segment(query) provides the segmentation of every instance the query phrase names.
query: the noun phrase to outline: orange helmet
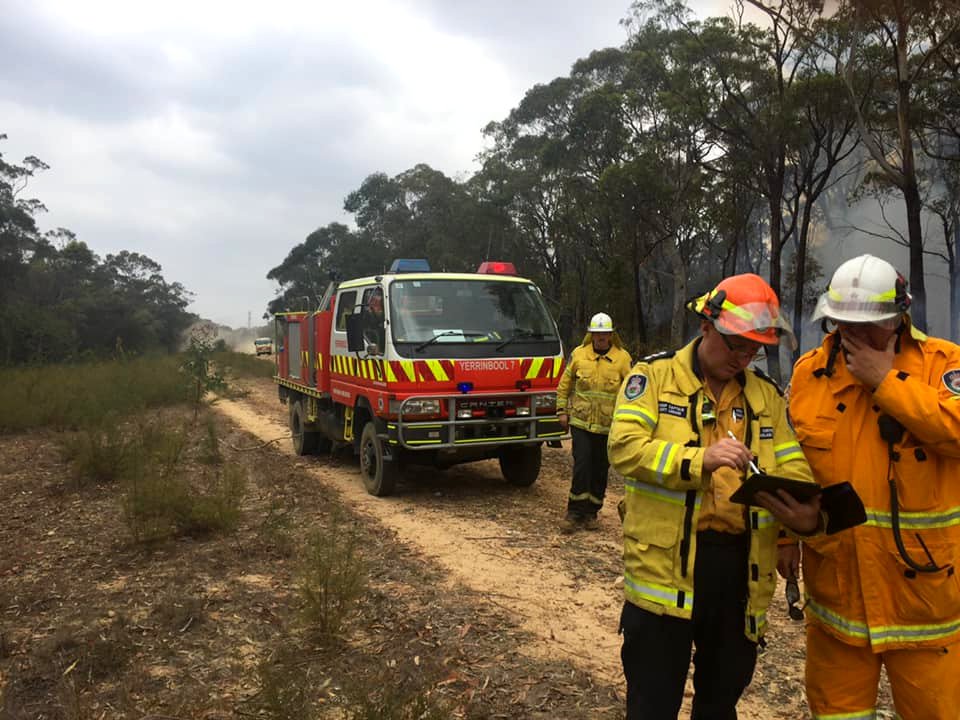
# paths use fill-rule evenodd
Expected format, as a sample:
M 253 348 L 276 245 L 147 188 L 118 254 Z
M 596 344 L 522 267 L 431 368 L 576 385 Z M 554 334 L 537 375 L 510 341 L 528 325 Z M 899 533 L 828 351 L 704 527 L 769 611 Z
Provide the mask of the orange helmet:
M 795 342 L 791 328 L 781 314 L 779 300 L 770 285 L 757 274 L 748 273 L 729 277 L 721 281 L 713 290 L 690 301 L 686 307 L 712 323 L 719 332 L 729 335 L 738 335 L 753 341 L 769 345 L 777 345 L 783 336 L 788 336 L 794 346 Z

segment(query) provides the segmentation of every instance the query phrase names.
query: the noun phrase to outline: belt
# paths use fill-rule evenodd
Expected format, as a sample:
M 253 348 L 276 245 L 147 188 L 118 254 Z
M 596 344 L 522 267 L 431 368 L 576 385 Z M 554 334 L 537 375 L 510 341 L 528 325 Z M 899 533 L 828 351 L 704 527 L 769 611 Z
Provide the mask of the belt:
M 736 534 L 707 529 L 697 532 L 697 540 L 698 544 L 748 547 L 749 543 L 749 533 L 743 532 Z

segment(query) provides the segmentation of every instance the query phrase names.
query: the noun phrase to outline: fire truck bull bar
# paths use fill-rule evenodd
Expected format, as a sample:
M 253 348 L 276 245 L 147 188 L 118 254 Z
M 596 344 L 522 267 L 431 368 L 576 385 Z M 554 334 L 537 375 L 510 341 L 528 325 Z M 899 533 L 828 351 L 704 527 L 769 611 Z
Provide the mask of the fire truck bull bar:
M 551 442 L 570 438 L 569 432 L 562 429 L 555 411 L 549 415 L 536 415 L 536 397 L 555 395 L 555 391 L 523 391 L 525 392 L 484 394 L 478 393 L 435 394 L 416 395 L 405 398 L 398 409 L 396 421 L 387 421 L 387 439 L 390 444 L 413 450 L 427 450 L 476 446 L 531 443 L 536 441 Z M 497 402 L 512 398 L 529 399 L 530 416 L 509 416 L 501 415 L 466 419 L 457 417 L 457 403 L 464 400 Z M 404 410 L 415 401 L 436 400 L 440 406 L 446 405 L 446 418 L 411 420 L 404 418 Z

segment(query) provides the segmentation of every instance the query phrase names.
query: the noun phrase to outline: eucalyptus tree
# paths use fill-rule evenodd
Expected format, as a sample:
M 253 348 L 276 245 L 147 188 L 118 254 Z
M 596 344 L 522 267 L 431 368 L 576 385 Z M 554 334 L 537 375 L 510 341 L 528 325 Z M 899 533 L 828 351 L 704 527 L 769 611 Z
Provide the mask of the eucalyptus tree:
M 331 223 L 310 233 L 303 241 L 292 248 L 282 262 L 267 273 L 267 279 L 275 281 L 278 286 L 278 295 L 268 305 L 268 312 L 273 313 L 291 310 L 307 310 L 316 308 L 330 281 L 336 277 L 352 277 L 373 274 L 382 270 L 386 257 L 385 249 L 371 240 L 369 236 L 356 233 L 341 223 Z
M 563 77 L 544 85 L 535 85 L 503 121 L 489 123 L 483 132 L 493 145 L 481 155 L 483 166 L 481 174 L 500 189 L 509 191 L 508 211 L 529 254 L 542 264 L 548 296 L 568 298 L 573 317 L 563 325 L 583 326 L 592 295 L 589 279 L 592 265 L 603 258 L 596 240 L 596 225 L 591 224 L 592 212 L 588 206 L 596 202 L 595 182 L 603 166 L 585 149 L 591 142 L 587 137 L 582 144 L 573 131 L 575 123 L 583 123 L 585 108 L 581 107 L 588 84 L 579 78 Z
M 841 27 L 838 44 L 820 44 L 824 51 L 834 53 L 843 64 L 843 75 L 848 91 L 848 106 L 857 121 L 859 135 L 875 166 L 875 174 L 899 192 L 905 208 L 910 264 L 910 284 L 914 300 L 911 314 L 919 327 L 926 327 L 926 288 L 924 267 L 923 200 L 921 193 L 921 174 L 915 148 L 923 131 L 923 123 L 917 121 L 931 110 L 922 103 L 922 94 L 936 70 L 934 61 L 946 46 L 955 44 L 960 23 L 960 7 L 955 0 L 841 0 L 829 6 L 828 16 Z M 794 31 L 814 35 L 806 28 L 795 24 Z M 758 7 L 769 8 L 762 0 L 747 0 Z M 810 3 L 822 16 L 823 4 Z
M 795 243 L 792 253 L 798 287 L 794 288 L 794 325 L 800 331 L 808 236 L 817 200 L 836 178 L 836 167 L 849 157 L 855 144 L 851 120 L 837 111 L 838 78 L 836 70 L 825 66 L 823 53 L 798 29 L 814 21 L 817 12 L 805 0 L 785 0 L 767 8 L 770 17 L 764 27 L 745 21 L 742 4 L 734 16 L 695 20 L 686 5 L 675 0 L 651 0 L 633 4 L 636 13 L 651 15 L 664 25 L 675 27 L 684 41 L 677 44 L 677 64 L 686 67 L 690 82 L 674 87 L 675 103 L 701 119 L 712 150 L 704 158 L 705 168 L 726 180 L 717 186 L 736 195 L 723 198 L 721 218 L 732 246 L 726 254 L 734 259 L 734 269 L 742 271 L 744 266 L 763 273 L 758 260 L 765 261 L 771 287 L 782 297 L 784 253 Z M 755 198 L 762 198 L 766 208 L 764 223 L 765 246 L 737 247 L 756 235 L 749 226 L 758 221 Z M 775 353 L 768 355 L 768 368 L 772 376 L 780 378 L 780 357 Z
M 615 97 L 624 139 L 620 157 L 607 164 L 600 186 L 605 202 L 611 209 L 620 243 L 629 248 L 637 320 L 641 341 L 648 341 L 649 323 L 662 321 L 653 310 L 664 304 L 670 309 L 665 319 L 671 346 L 684 341 L 686 315 L 684 304 L 689 296 L 689 281 L 710 237 L 706 199 L 709 180 L 705 170 L 705 160 L 713 149 L 701 118 L 684 104 L 672 102 L 692 82 L 687 67 L 677 60 L 678 33 L 652 20 L 631 27 L 631 37 L 619 53 L 594 54 L 574 66 L 574 73 L 610 78 L 605 91 L 608 96 Z

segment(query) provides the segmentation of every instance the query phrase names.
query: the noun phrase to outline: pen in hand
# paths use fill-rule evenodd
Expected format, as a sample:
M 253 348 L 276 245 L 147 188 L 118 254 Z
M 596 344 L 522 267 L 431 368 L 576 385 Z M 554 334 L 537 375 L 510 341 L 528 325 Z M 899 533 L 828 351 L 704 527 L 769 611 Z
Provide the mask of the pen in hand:
M 750 470 L 755 474 L 760 474 L 758 467 L 754 464 L 752 460 L 749 463 Z M 732 431 L 728 430 L 727 434 L 731 438 L 735 440 L 739 440 Z

